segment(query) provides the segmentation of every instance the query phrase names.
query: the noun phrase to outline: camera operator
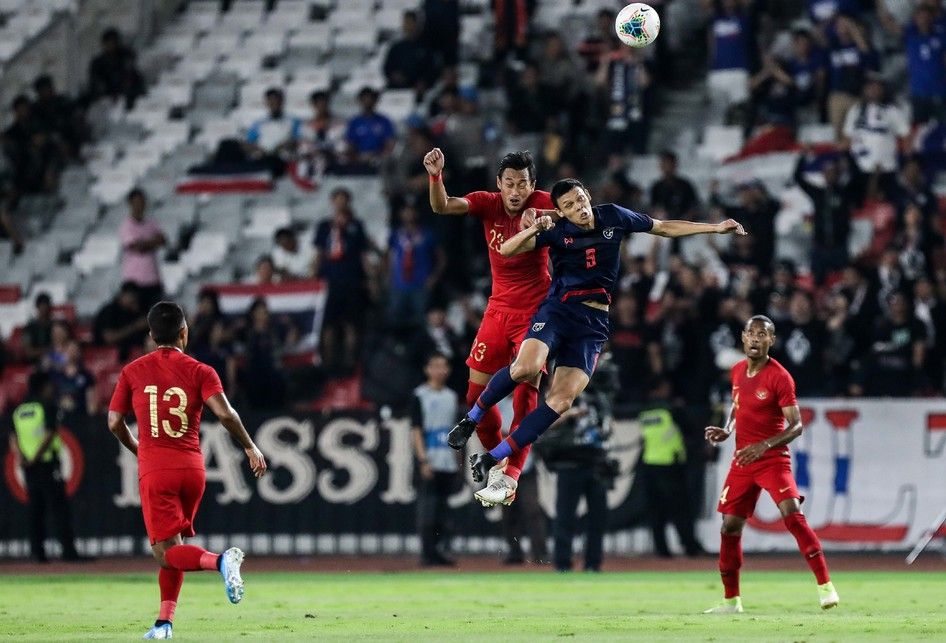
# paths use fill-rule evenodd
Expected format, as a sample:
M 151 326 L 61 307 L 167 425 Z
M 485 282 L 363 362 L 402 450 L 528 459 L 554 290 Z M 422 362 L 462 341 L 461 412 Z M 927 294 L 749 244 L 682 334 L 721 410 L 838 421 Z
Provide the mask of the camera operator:
M 608 459 L 605 444 L 610 432 L 613 397 L 617 389 L 617 366 L 603 353 L 591 383 L 573 405 L 548 431 L 536 446 L 547 467 L 557 473 L 557 497 L 554 527 L 554 564 L 558 571 L 570 571 L 572 564 L 572 546 L 578 522 L 577 510 L 581 497 L 585 497 L 587 504 L 585 543 L 585 571 L 600 571 L 603 555 L 603 537 L 607 519 L 607 491 L 612 485 L 617 469 L 616 462 Z

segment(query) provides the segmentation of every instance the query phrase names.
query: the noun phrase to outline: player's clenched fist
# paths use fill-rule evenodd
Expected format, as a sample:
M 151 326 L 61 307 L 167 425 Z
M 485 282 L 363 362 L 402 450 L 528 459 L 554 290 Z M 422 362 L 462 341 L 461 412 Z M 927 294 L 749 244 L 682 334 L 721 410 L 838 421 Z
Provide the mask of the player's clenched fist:
M 267 465 L 264 457 L 260 450 L 255 445 L 251 448 L 244 449 L 248 458 L 250 466 L 256 478 L 260 477 L 267 471 Z
M 537 227 L 539 231 L 546 231 L 551 229 L 555 226 L 555 222 L 550 216 L 544 215 L 545 216 L 538 217 L 535 221 L 535 227 Z
M 430 175 L 433 176 L 439 175 L 443 169 L 445 161 L 444 156 L 440 148 L 434 148 L 426 154 L 423 161 L 425 168 Z
M 730 433 L 724 429 L 719 427 L 711 426 L 705 428 L 705 439 L 714 445 L 724 441 L 729 437 Z

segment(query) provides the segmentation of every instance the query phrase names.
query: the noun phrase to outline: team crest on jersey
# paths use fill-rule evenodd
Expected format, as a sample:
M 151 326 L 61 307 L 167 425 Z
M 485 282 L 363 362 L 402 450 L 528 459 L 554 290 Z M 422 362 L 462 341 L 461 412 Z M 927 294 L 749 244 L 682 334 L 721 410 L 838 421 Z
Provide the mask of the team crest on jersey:
M 768 395 L 768 391 L 764 389 L 759 389 L 755 394 L 758 399 L 763 400 L 767 399 Z
M 604 238 L 608 239 L 612 239 L 612 238 L 614 234 L 614 229 L 613 227 L 611 228 L 607 228 L 603 230 L 603 234 Z
M 563 242 L 566 246 L 570 245 L 574 242 L 572 237 L 564 237 Z
M 542 323 L 537 323 L 533 324 L 532 329 L 533 332 L 538 332 L 542 330 L 546 324 L 544 322 Z

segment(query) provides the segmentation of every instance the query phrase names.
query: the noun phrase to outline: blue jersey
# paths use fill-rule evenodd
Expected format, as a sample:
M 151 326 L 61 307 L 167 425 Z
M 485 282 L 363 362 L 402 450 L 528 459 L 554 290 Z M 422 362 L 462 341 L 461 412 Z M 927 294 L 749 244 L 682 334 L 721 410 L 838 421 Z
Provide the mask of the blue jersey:
M 936 98 L 946 95 L 946 41 L 946 36 L 934 31 L 927 35 L 922 34 L 912 23 L 906 28 L 904 36 L 908 59 L 908 73 L 911 96 L 926 98 Z
M 591 230 L 582 229 L 564 218 L 553 228 L 536 236 L 536 247 L 549 246 L 553 269 L 553 275 L 548 297 L 562 302 L 595 301 L 610 303 L 611 295 L 616 284 L 620 268 L 621 244 L 625 236 L 634 232 L 649 232 L 653 227 L 653 221 L 649 216 L 609 203 L 592 207 L 594 226 Z

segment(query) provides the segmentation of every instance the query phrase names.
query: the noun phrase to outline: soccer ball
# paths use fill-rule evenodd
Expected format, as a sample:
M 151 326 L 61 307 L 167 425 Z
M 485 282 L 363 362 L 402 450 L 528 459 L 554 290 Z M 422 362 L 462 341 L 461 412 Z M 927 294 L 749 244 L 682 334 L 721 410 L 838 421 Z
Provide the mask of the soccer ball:
M 642 3 L 633 3 L 624 7 L 618 14 L 615 21 L 615 30 L 618 37 L 625 45 L 637 48 L 649 45 L 657 38 L 660 28 L 660 18 L 658 13 L 649 5 Z

